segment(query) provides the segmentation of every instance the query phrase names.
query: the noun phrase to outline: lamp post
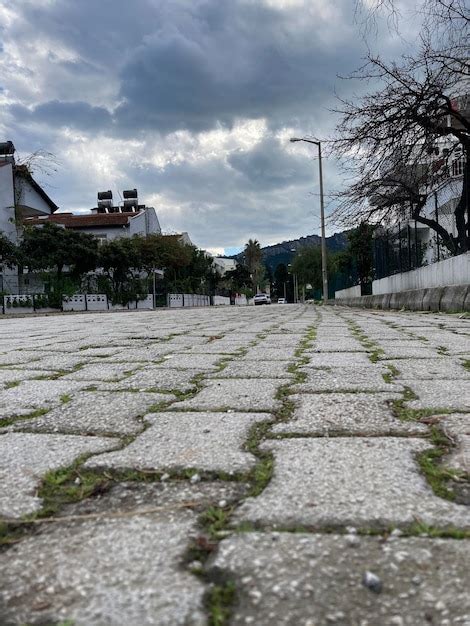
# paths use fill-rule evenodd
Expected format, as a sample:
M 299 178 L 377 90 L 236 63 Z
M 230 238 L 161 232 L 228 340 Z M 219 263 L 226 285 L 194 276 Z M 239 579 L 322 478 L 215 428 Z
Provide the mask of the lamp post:
M 324 200 L 322 166 L 321 142 L 317 140 L 313 140 L 305 138 L 292 137 L 289 142 L 304 142 L 313 144 L 318 147 L 319 163 L 320 200 L 321 237 L 321 249 L 322 271 L 323 301 L 328 300 L 328 286 L 327 261 L 325 227 Z

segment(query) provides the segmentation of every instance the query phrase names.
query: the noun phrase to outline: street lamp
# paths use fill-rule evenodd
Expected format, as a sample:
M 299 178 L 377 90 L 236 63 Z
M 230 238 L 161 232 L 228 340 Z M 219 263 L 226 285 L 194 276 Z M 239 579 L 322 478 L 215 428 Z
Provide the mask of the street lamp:
M 290 142 L 305 142 L 314 144 L 318 147 L 319 161 L 320 200 L 320 209 L 321 231 L 321 248 L 322 270 L 323 298 L 324 303 L 328 300 L 328 286 L 327 263 L 326 245 L 325 226 L 324 201 L 322 167 L 321 142 L 317 140 L 313 140 L 305 138 L 300 138 L 295 137 L 290 138 Z

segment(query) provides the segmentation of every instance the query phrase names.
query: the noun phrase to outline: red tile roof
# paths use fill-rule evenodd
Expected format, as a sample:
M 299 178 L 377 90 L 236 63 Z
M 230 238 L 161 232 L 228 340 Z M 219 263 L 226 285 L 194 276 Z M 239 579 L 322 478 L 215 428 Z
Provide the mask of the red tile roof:
M 131 218 L 139 214 L 137 213 L 132 213 L 115 213 L 107 214 L 105 213 L 81 215 L 75 215 L 71 213 L 57 213 L 47 216 L 47 218 L 33 217 L 26 218 L 24 221 L 25 225 L 38 225 L 50 222 L 64 225 L 67 228 L 95 227 L 112 226 L 126 226 Z

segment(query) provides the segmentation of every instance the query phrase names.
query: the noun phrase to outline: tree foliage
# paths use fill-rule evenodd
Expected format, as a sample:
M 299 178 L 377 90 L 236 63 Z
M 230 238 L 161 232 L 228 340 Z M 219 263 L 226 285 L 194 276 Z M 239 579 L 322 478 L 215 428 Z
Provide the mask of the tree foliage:
M 359 284 L 364 285 L 371 282 L 373 279 L 374 266 L 373 247 L 373 235 L 375 231 L 375 227 L 365 222 L 361 222 L 358 227 L 348 232 L 347 236 L 348 240 L 348 244 L 345 250 L 336 254 L 334 260 L 336 269 L 348 278 L 352 285 L 358 278 Z
M 18 260 L 19 254 L 18 248 L 2 233 L 0 233 L 0 270 L 2 270 L 6 267 L 10 268 L 17 264 Z
M 54 224 L 47 223 L 40 228 L 26 228 L 19 248 L 22 264 L 33 270 L 45 270 L 55 269 L 59 280 L 66 266 L 71 276 L 78 279 L 84 274 L 96 268 L 98 257 L 98 240 L 89 234 L 62 228 Z
M 265 268 L 263 264 L 263 255 L 260 244 L 257 239 L 249 239 L 244 249 L 244 263 L 251 276 L 253 288 L 253 292 L 257 290 L 264 277 L 265 272 Z

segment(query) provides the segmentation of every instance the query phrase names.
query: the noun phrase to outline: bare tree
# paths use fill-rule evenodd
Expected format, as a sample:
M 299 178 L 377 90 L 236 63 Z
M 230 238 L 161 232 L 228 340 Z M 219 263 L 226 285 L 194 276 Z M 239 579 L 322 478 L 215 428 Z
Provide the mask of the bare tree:
M 342 224 L 350 226 L 365 220 L 375 222 L 408 218 L 426 225 L 438 233 L 444 245 L 454 254 L 470 250 L 469 211 L 470 164 L 470 130 L 468 73 L 468 15 L 463 0 L 426 0 L 424 8 L 427 12 L 416 56 L 402 56 L 399 62 L 386 62 L 381 57 L 369 54 L 366 63 L 351 77 L 374 85 L 374 89 L 363 97 L 348 101 L 342 100 L 339 110 L 341 117 L 334 145 L 343 162 L 350 185 L 340 196 L 340 202 L 334 218 Z M 448 175 L 456 161 L 464 169 L 461 195 L 454 212 L 457 234 L 447 230 L 424 210 L 429 195 Z M 377 1 L 377 5 L 394 8 L 394 3 Z M 436 43 L 436 31 L 447 33 Z M 456 31 L 456 24 L 466 26 Z M 437 23 L 446 18 L 445 24 Z

